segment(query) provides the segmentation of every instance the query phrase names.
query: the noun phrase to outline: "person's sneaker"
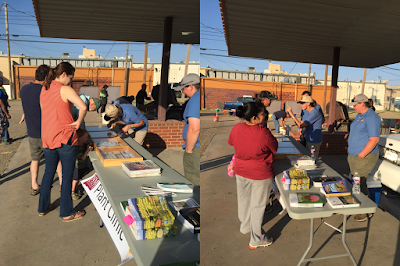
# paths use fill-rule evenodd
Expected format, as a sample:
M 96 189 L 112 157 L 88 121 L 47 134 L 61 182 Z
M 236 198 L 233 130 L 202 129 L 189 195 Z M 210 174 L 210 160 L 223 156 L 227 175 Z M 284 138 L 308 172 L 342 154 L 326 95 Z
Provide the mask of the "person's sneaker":
M 369 217 L 365 214 L 359 214 L 355 215 L 354 219 L 359 222 L 362 222 L 368 220 Z
M 273 210 L 271 205 L 269 204 L 268 204 L 265 209 L 265 213 L 271 213 Z
M 268 238 L 268 240 L 263 242 L 262 244 L 257 245 L 253 245 L 249 244 L 249 248 L 253 250 L 259 247 L 266 247 L 272 245 L 273 241 L 273 239 L 272 238 Z
M 11 143 L 7 141 L 2 141 L 0 144 L 0 145 L 4 146 L 2 145 L 10 145 Z
M 79 196 L 78 193 L 71 193 L 71 196 L 73 200 L 79 200 Z

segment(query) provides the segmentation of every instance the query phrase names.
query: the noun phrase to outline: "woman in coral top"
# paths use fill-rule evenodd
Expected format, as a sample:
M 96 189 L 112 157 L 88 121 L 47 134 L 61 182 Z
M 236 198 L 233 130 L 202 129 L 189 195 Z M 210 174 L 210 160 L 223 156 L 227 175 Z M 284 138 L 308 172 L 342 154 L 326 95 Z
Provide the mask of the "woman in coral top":
M 69 86 L 74 75 L 75 69 L 70 63 L 62 62 L 55 69 L 51 69 L 48 75 L 40 96 L 41 111 L 42 115 L 41 136 L 43 144 L 45 160 L 46 164 L 41 186 L 38 212 L 41 217 L 53 209 L 53 204 L 50 204 L 51 198 L 51 188 L 59 159 L 62 165 L 62 176 L 63 180 L 61 188 L 60 207 L 60 216 L 64 222 L 74 221 L 81 218 L 85 215 L 85 211 L 80 211 L 74 212 L 71 195 L 72 179 L 77 153 L 77 135 L 76 131 L 79 127 L 85 116 L 87 110 L 86 105 L 77 94 L 74 89 Z M 79 118 L 74 122 L 72 115 L 72 106 L 74 103 L 79 109 Z
M 250 233 L 250 238 L 249 249 L 255 249 L 258 247 L 265 247 L 272 244 L 273 239 L 267 236 L 263 230 L 262 225 L 266 203 L 269 198 L 272 183 L 274 154 L 277 150 L 278 146 L 277 140 L 265 126 L 267 113 L 263 104 L 259 102 L 250 102 L 243 106 L 239 106 L 236 111 L 237 116 L 244 119 L 244 123 L 239 123 L 234 126 L 227 142 L 235 148 L 235 172 L 237 184 L 238 212 L 238 216 L 241 223 L 240 228 L 240 232 L 244 234 Z

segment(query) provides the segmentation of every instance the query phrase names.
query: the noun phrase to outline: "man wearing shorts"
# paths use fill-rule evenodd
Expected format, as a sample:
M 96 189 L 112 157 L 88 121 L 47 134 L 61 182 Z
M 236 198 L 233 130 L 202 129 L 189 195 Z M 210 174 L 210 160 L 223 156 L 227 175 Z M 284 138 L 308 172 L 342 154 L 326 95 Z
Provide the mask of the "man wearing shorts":
M 32 159 L 30 167 L 32 185 L 31 186 L 31 195 L 34 196 L 40 194 L 40 187 L 37 180 L 39 168 L 39 161 L 44 156 L 43 152 L 41 136 L 41 118 L 40 95 L 45 79 L 51 69 L 46 65 L 42 65 L 37 68 L 35 75 L 35 81 L 23 86 L 21 89 L 20 94 L 23 110 L 24 113 L 19 123 L 21 124 L 25 118 L 27 128 L 27 132 Z

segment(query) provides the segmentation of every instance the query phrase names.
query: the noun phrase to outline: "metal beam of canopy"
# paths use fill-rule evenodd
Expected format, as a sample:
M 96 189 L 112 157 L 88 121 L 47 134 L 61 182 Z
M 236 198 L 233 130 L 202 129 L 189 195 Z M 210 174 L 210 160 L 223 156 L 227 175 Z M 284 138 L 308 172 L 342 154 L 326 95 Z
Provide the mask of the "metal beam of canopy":
M 250 0 L 246 1 L 238 0 L 220 0 L 221 13 L 229 55 L 318 64 L 333 65 L 332 74 L 332 86 L 330 102 L 336 102 L 336 91 L 339 65 L 344 66 L 370 68 L 400 62 L 400 35 L 397 31 L 400 27 L 400 1 L 383 0 L 379 1 L 371 0 L 358 0 L 354 1 L 334 0 L 330 1 L 316 0 L 308 0 L 300 1 L 294 0 L 266 1 Z M 336 104 L 330 104 L 329 114 L 336 114 Z M 330 115 L 329 122 L 332 126 L 334 115 Z
M 182 0 L 167 1 L 161 0 L 122 0 L 106 1 L 90 0 L 86 1 L 78 0 L 61 1 L 45 0 L 32 0 L 41 37 L 102 40 L 126 41 L 154 43 L 163 43 L 162 82 L 160 90 L 159 108 L 162 116 L 158 116 L 158 120 L 165 121 L 165 104 L 162 99 L 161 95 L 167 95 L 168 89 L 168 79 L 169 57 L 165 58 L 165 50 L 170 51 L 171 43 L 194 44 L 200 44 L 200 4 L 199 0 L 188 1 Z M 169 37 L 165 36 L 167 18 L 172 18 L 168 33 Z M 168 69 L 165 77 L 164 68 Z M 167 44 L 163 40 L 168 40 Z

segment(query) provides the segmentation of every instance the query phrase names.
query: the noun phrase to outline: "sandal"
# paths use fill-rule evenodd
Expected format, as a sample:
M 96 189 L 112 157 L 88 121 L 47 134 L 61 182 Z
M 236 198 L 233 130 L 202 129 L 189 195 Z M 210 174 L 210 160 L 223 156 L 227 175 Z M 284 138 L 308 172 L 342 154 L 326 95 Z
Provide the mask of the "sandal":
M 50 204 L 49 205 L 49 206 L 46 212 L 42 213 L 39 213 L 39 216 L 44 216 L 45 215 L 54 209 L 55 205 L 52 203 Z
M 40 184 L 37 189 L 33 189 L 31 186 L 31 195 L 34 196 L 38 195 L 40 192 Z
M 80 198 L 78 193 L 72 193 L 71 196 L 72 199 L 75 200 L 79 200 L 79 198 Z
M 68 217 L 67 219 L 63 218 L 62 217 L 63 222 L 69 222 L 77 220 L 82 218 L 86 213 L 85 211 L 78 211 Z

